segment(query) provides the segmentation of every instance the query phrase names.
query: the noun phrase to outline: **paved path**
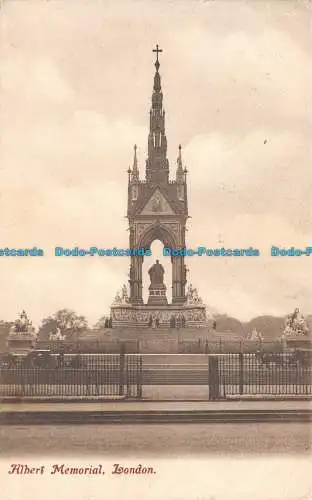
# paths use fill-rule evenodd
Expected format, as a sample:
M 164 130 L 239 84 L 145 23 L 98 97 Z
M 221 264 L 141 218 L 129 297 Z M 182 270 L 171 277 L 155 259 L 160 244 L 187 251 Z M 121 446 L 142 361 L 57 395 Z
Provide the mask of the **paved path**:
M 209 401 L 168 401 L 164 402 L 158 401 L 141 401 L 135 402 L 131 401 L 105 402 L 79 402 L 75 403 L 33 402 L 25 402 L 3 403 L 0 406 L 0 412 L 66 412 L 70 411 L 87 412 L 118 412 L 145 411 L 163 411 L 167 412 L 174 411 L 227 411 L 238 410 L 242 411 L 261 410 L 269 410 L 273 411 L 286 410 L 308 410 L 312 411 L 312 401 L 298 400 L 285 401 L 279 400 L 269 401 L 265 400 L 261 401 L 234 401 L 219 401 L 215 402 Z
M 144 403 L 140 402 L 102 403 L 58 403 L 6 404 L 1 407 L 0 419 L 2 425 L 34 425 L 63 424 L 69 425 L 84 424 L 137 424 L 141 425 L 156 424 L 164 424 L 241 423 L 245 424 L 254 422 L 271 423 L 275 422 L 282 423 L 288 423 L 292 422 L 307 423 L 312 422 L 312 411 L 310 402 L 297 401 L 287 402 L 276 401 L 264 402 L 252 402 L 240 401 L 230 402 L 190 402 Z

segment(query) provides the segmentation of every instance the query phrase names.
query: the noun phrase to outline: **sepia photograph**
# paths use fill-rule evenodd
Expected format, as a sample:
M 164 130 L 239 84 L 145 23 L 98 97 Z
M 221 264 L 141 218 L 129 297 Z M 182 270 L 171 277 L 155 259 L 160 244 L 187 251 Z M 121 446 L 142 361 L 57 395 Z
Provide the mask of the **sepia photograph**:
M 301 0 L 0 0 L 0 278 L 0 473 L 4 500 L 123 500 L 312 500 L 312 91 L 312 1 Z

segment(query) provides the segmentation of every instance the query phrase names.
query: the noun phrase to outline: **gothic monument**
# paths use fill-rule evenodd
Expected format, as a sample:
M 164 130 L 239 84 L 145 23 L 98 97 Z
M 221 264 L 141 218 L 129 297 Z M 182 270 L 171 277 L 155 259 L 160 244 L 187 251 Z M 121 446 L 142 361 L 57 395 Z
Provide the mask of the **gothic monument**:
M 153 51 L 156 55 L 154 83 L 150 113 L 148 143 L 148 157 L 146 161 L 145 178 L 140 179 L 137 157 L 137 147 L 134 145 L 134 154 L 133 167 L 128 169 L 128 208 L 127 215 L 129 223 L 129 249 L 149 248 L 154 240 L 159 240 L 167 247 L 176 249 L 185 248 L 186 244 L 185 238 L 186 224 L 188 217 L 187 188 L 187 169 L 182 167 L 181 145 L 179 149 L 175 180 L 169 180 L 169 163 L 167 157 L 167 140 L 165 132 L 165 112 L 163 108 L 163 96 L 161 85 L 159 54 L 163 51 L 157 47 Z M 118 292 L 111 308 L 112 327 L 144 327 L 154 325 L 166 327 L 177 321 L 184 326 L 204 327 L 206 323 L 206 309 L 197 292 L 190 284 L 186 293 L 187 273 L 183 255 L 171 257 L 172 271 L 172 303 L 168 304 L 164 279 L 164 269 L 157 259 L 153 264 L 152 257 L 144 257 L 152 260 L 149 272 L 150 281 L 148 302 L 144 305 L 142 290 L 142 274 L 143 256 L 136 255 L 130 257 L 129 285 L 130 294 L 124 284 L 120 295 Z

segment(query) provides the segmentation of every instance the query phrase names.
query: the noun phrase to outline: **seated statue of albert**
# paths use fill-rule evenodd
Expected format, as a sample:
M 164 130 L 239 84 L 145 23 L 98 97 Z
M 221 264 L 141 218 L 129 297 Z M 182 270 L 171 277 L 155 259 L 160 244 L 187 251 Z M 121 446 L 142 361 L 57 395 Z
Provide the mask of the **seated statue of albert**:
M 148 272 L 150 277 L 151 282 L 150 289 L 151 287 L 160 288 L 165 288 L 165 286 L 163 282 L 164 274 L 165 272 L 163 267 L 159 262 L 159 260 L 156 260 L 156 263 L 150 268 Z

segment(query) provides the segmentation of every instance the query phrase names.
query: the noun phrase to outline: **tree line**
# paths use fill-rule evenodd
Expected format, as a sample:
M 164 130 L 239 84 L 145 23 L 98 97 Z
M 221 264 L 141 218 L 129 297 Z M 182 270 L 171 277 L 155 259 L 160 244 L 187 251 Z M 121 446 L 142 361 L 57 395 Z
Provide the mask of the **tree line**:
M 54 334 L 58 331 L 69 340 L 77 339 L 82 333 L 90 328 L 87 320 L 85 316 L 77 314 L 76 312 L 70 309 L 65 308 L 57 311 L 53 314 L 43 318 L 41 324 L 38 329 L 38 337 L 42 340 L 48 340 L 52 334 Z M 102 316 L 91 328 L 93 331 L 110 327 L 110 320 L 109 316 Z M 0 321 L 0 337 L 5 337 L 8 335 L 10 328 L 14 325 L 14 321 Z

